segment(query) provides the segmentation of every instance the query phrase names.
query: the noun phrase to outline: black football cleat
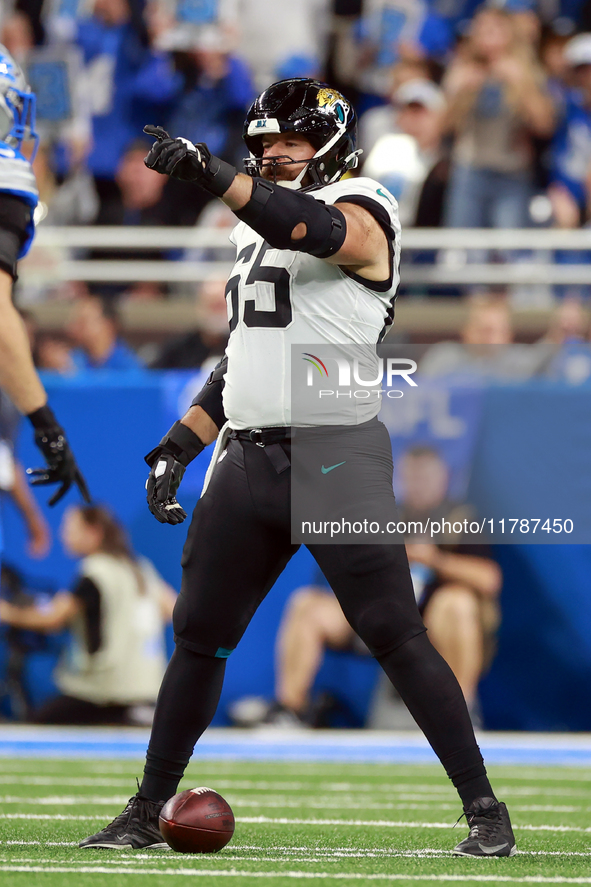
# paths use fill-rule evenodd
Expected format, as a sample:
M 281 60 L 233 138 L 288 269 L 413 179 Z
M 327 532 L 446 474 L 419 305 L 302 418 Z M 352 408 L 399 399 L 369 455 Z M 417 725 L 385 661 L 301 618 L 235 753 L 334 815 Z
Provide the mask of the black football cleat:
M 80 841 L 78 847 L 83 848 L 136 849 L 170 849 L 161 834 L 159 828 L 159 814 L 165 802 L 157 803 L 141 797 L 137 793 L 129 801 L 123 812 L 101 831 Z
M 489 797 L 475 799 L 468 809 L 464 811 L 470 830 L 469 835 L 454 848 L 453 852 L 455 856 L 496 857 L 507 857 L 514 856 L 516 852 L 516 845 L 506 805 Z

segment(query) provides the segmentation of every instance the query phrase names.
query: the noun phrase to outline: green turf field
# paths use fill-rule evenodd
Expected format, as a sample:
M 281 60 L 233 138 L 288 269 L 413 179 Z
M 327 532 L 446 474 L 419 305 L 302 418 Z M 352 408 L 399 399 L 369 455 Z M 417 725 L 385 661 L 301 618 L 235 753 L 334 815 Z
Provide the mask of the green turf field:
M 200 887 L 235 884 L 279 887 L 300 879 L 310 883 L 367 884 L 395 882 L 401 885 L 432 882 L 591 884 L 591 770 L 575 768 L 490 767 L 497 794 L 509 804 L 518 842 L 518 855 L 511 859 L 452 859 L 450 849 L 467 833 L 465 821 L 452 829 L 460 811 L 455 792 L 437 766 L 418 765 L 201 762 L 192 764 L 183 788 L 204 784 L 221 792 L 233 807 L 238 823 L 233 841 L 217 855 L 189 856 L 163 851 L 81 851 L 75 843 L 117 815 L 135 788 L 134 777 L 141 772 L 140 762 L 103 760 L 75 761 L 0 759 L 0 884 L 21 887 L 113 887 L 138 885 L 175 887 L 195 878 Z

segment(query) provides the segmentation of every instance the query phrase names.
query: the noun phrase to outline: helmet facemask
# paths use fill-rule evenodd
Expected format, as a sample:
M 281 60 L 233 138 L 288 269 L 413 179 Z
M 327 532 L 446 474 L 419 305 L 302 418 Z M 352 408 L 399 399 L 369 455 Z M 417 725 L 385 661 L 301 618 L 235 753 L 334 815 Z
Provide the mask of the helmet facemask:
M 295 179 L 290 180 L 277 177 L 277 169 L 284 166 L 299 165 L 307 162 L 304 160 L 295 160 L 286 154 L 267 157 L 256 157 L 252 155 L 244 161 L 245 168 L 248 174 L 255 176 L 260 176 L 269 180 L 276 184 L 292 189 L 300 189 L 301 184 L 309 168 L 309 163 L 306 164 Z M 266 171 L 271 169 L 271 176 L 263 175 L 263 171 Z
M 39 141 L 35 126 L 36 97 L 28 88 L 22 72 L 7 53 L 1 51 L 4 47 L 0 47 L 0 140 L 11 147 L 20 150 L 23 141 L 33 139 L 35 143 L 31 160 L 35 156 Z
M 325 154 L 331 149 L 333 138 L 325 145 L 318 149 L 294 180 L 277 179 L 277 167 L 281 166 L 298 165 L 306 161 L 294 160 L 288 155 L 280 155 L 272 157 L 257 156 L 251 153 L 250 157 L 244 160 L 245 171 L 252 176 L 263 176 L 263 169 L 273 167 L 273 174 L 270 180 L 279 185 L 295 190 L 305 191 L 319 188 L 338 180 L 348 169 L 357 168 L 361 150 L 356 150 L 341 159 L 337 158 L 331 162 L 325 159 Z M 309 179 L 308 184 L 303 184 L 307 174 Z

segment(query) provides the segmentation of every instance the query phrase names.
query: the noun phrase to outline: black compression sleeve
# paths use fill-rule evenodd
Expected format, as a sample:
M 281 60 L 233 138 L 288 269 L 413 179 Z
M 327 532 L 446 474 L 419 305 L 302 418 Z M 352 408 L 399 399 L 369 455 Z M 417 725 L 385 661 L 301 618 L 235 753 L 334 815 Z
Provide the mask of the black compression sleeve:
M 346 218 L 338 207 L 326 204 L 309 195 L 300 193 L 256 177 L 254 181 L 251 198 L 245 206 L 234 214 L 242 221 L 263 237 L 274 248 L 284 250 L 288 249 L 308 253 L 319 258 L 327 258 L 335 254 L 342 246 L 346 237 Z M 299 223 L 304 223 L 306 227 L 305 236 L 296 240 L 292 239 L 292 231 Z
M 170 661 L 160 689 L 151 735 L 140 794 L 154 801 L 161 801 L 174 795 L 191 756 L 196 742 L 209 725 L 215 713 L 221 692 L 227 660 L 198 654 L 177 645 Z
M 193 400 L 191 406 L 200 406 L 210 417 L 219 430 L 227 421 L 224 411 L 222 396 L 225 383 L 225 374 L 227 369 L 228 361 L 227 356 L 224 356 L 211 373 L 205 385 Z
M 476 740 L 464 697 L 452 670 L 431 644 L 426 633 L 422 633 L 377 659 L 442 763 L 461 797 L 466 809 L 476 797 L 494 797 Z
M 30 219 L 31 211 L 30 207 L 20 198 L 8 193 L 0 192 L 0 268 L 16 279 L 16 264 L 19 253 L 27 235 L 27 227 Z

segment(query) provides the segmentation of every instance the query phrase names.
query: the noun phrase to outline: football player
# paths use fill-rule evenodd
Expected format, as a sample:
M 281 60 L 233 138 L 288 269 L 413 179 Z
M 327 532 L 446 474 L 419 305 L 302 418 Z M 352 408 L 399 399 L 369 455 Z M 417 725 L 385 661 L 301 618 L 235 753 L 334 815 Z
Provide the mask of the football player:
M 377 181 L 342 176 L 357 164 L 355 112 L 347 100 L 326 84 L 308 79 L 292 79 L 273 84 L 258 97 L 247 114 L 243 136 L 250 153 L 244 174 L 211 154 L 206 145 L 171 138 L 159 127 L 146 128 L 157 140 L 144 162 L 157 172 L 197 183 L 224 202 L 240 220 L 232 235 L 238 257 L 227 286 L 231 332 L 226 356 L 182 420 L 176 423 L 146 459 L 151 468 L 147 484 L 149 508 L 159 521 L 177 525 L 187 516 L 175 497 L 186 466 L 220 432 L 205 492 L 195 508 L 184 551 L 182 588 L 174 614 L 176 648 L 161 686 L 141 788 L 110 826 L 81 842 L 80 847 L 154 847 L 162 844 L 157 817 L 164 801 L 174 794 L 197 741 L 213 717 L 221 690 L 226 659 L 237 645 L 256 608 L 296 550 L 290 535 L 290 453 L 292 415 L 287 371 L 291 344 L 376 345 L 391 322 L 399 275 L 400 233 L 396 202 Z M 449 667 L 428 641 L 416 604 L 404 545 L 319 544 L 309 546 L 354 629 L 380 663 L 428 739 L 460 795 L 470 827 L 470 835 L 455 848 L 458 855 L 511 856 L 516 849 L 506 806 L 495 799 L 459 685 Z M 348 435 L 368 454 L 390 446 L 386 428 L 377 419 L 379 404 L 356 425 L 338 427 L 338 438 Z M 382 475 L 376 458 L 371 486 L 392 496 L 392 477 Z M 265 296 L 270 285 L 274 290 L 274 307 Z
M 90 500 L 87 488 L 64 433 L 47 401 L 47 395 L 34 366 L 27 334 L 21 319 L 12 302 L 12 291 L 18 260 L 27 254 L 34 235 L 33 215 L 38 199 L 35 177 L 30 162 L 20 150 L 24 139 L 34 139 L 36 149 L 37 136 L 35 130 L 35 96 L 30 92 L 22 71 L 4 47 L 0 44 L 0 386 L 21 413 L 27 416 L 33 426 L 35 441 L 47 463 L 45 467 L 28 471 L 34 485 L 61 484 L 48 502 L 54 506 L 75 482 L 86 502 Z

